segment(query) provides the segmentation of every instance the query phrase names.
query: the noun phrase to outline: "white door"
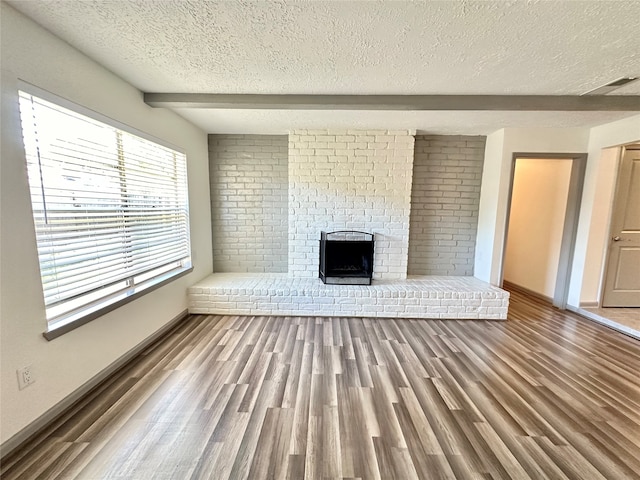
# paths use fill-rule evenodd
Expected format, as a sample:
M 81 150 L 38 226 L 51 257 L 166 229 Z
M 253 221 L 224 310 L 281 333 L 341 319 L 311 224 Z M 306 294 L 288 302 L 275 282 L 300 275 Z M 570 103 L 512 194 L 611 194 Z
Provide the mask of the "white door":
M 609 246 L 607 267 L 603 292 L 602 307 L 640 307 L 640 145 L 633 148 L 625 148 L 619 171 L 613 208 L 612 223 Z

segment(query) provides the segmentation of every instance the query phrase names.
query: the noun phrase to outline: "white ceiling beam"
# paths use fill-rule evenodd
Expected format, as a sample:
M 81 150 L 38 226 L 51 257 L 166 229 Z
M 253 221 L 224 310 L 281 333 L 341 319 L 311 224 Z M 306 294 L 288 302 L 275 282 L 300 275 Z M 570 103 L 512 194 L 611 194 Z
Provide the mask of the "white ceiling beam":
M 558 96 L 536 95 L 312 95 L 224 94 L 168 93 L 144 93 L 144 102 L 153 107 L 167 108 L 240 109 L 316 110 L 385 110 L 408 111 L 640 111 L 640 96 Z

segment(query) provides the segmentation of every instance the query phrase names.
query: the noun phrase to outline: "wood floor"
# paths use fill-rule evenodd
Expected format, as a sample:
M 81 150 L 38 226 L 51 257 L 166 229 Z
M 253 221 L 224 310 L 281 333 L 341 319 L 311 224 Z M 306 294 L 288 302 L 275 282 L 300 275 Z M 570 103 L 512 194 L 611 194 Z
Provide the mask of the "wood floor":
M 255 317 L 193 316 L 34 441 L 2 464 L 2 479 L 264 479 L 268 478 L 351 479 L 640 479 L 640 342 L 514 291 L 508 322 Z

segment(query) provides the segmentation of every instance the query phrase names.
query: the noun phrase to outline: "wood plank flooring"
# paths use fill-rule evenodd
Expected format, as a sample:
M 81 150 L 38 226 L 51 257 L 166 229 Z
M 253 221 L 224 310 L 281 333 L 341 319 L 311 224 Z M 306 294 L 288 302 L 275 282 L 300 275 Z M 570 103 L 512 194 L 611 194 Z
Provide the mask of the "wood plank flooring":
M 279 317 L 193 316 L 85 399 L 31 443 L 2 463 L 2 479 L 307 479 L 616 479 L 640 479 L 640 342 L 569 313 L 557 311 L 540 301 L 513 291 L 508 322 Z

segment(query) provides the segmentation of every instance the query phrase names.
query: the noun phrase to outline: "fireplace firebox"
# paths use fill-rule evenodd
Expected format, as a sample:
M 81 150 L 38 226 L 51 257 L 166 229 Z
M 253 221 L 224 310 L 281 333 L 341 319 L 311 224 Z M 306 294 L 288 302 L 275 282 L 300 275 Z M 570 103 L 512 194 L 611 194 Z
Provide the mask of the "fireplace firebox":
M 319 268 L 319 276 L 325 284 L 360 285 L 371 285 L 373 266 L 374 238 L 373 234 L 356 231 L 336 231 L 334 232 L 321 232 Z

